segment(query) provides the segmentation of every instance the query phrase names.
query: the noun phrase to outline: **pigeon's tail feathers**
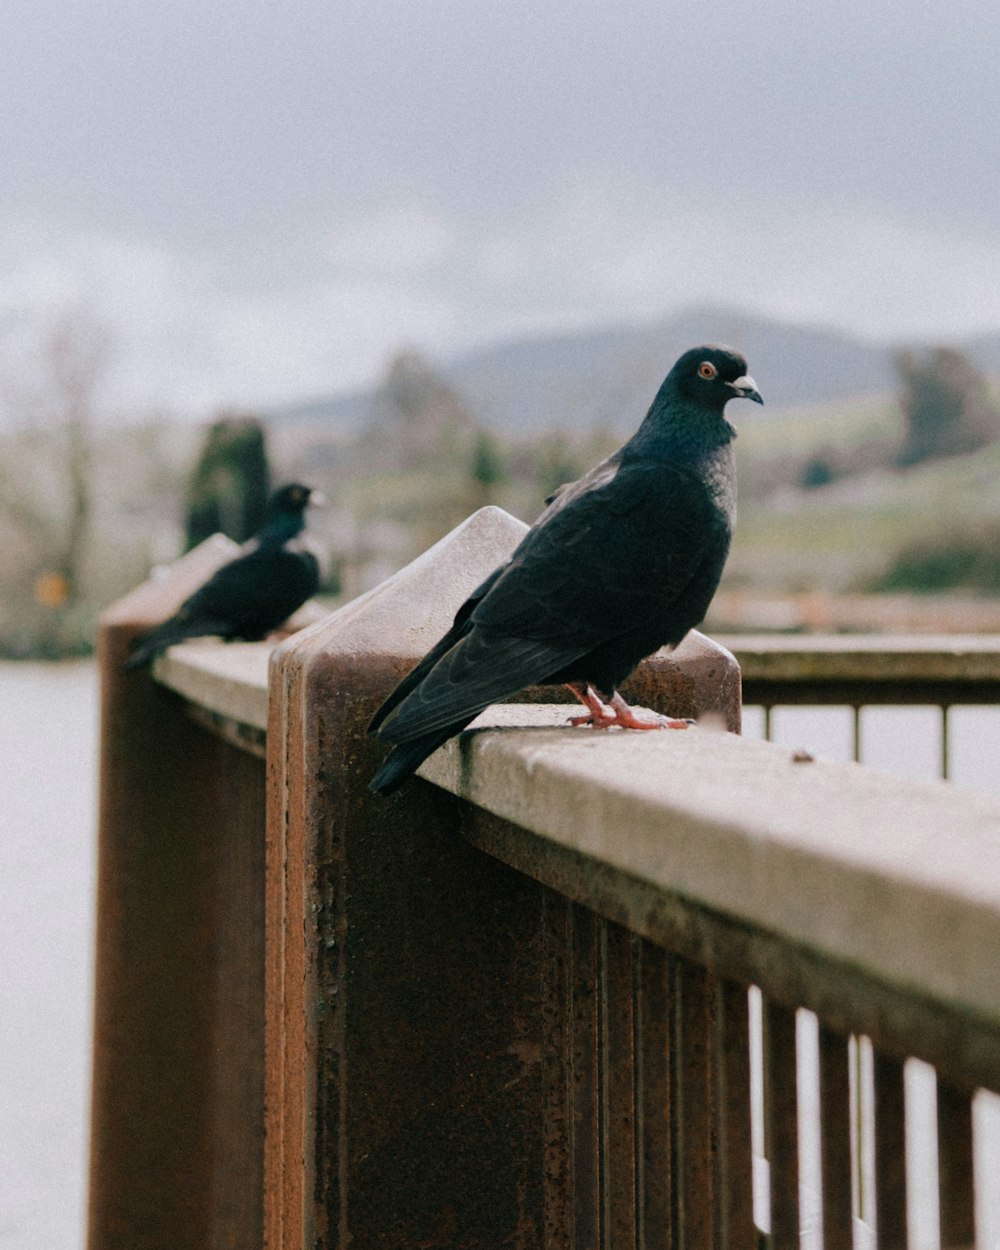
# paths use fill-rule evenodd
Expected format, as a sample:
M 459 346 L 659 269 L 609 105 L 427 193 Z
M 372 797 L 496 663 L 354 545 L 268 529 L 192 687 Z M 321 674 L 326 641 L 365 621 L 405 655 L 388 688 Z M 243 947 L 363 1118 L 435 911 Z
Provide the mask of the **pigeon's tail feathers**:
M 379 736 L 380 728 L 388 716 L 418 687 L 440 659 L 461 635 L 461 631 L 453 627 L 395 688 L 378 709 L 368 726 L 367 731 L 370 735 Z
M 150 664 L 162 648 L 150 638 L 138 644 L 123 663 L 122 668 L 127 671 L 135 670 Z
M 508 698 L 522 688 L 542 682 L 580 655 L 581 647 L 563 646 L 537 640 L 493 635 L 484 630 L 474 630 L 444 654 L 419 683 L 407 681 L 405 696 L 381 719 L 376 731 L 381 739 L 397 743 L 415 741 L 440 731 L 456 733 L 455 725 L 464 726 L 492 703 Z
M 207 621 L 186 622 L 170 619 L 139 639 L 134 649 L 122 665 L 125 670 L 134 670 L 149 664 L 159 655 L 171 646 L 189 638 L 217 634 L 226 634 L 228 627 L 222 622 Z
M 373 717 L 368 727 L 368 734 L 377 735 L 384 721 L 407 696 L 420 685 L 441 659 L 452 647 L 469 633 L 472 627 L 471 618 L 473 611 L 503 571 L 502 564 L 471 594 L 457 611 L 452 625 L 445 634 L 388 696 Z
M 369 788 L 374 794 L 387 795 L 398 789 L 405 781 L 411 777 L 422 763 L 457 730 L 430 733 L 423 737 L 395 746 L 369 783 Z

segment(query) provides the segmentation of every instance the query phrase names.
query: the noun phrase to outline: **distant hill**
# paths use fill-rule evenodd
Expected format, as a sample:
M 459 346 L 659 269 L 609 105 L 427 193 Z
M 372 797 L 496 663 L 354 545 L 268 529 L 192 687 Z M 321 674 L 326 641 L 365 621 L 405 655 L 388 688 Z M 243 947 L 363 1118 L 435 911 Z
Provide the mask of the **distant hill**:
M 521 431 L 553 425 L 606 426 L 620 433 L 633 428 L 651 400 L 668 368 L 682 351 L 700 342 L 725 342 L 744 351 L 769 408 L 815 403 L 841 397 L 883 391 L 892 384 L 891 360 L 884 346 L 837 331 L 774 321 L 730 309 L 693 310 L 656 323 L 499 344 L 452 360 L 444 369 L 487 423 L 500 429 Z
M 645 411 L 668 367 L 683 350 L 702 341 L 726 342 L 744 351 L 769 409 L 813 405 L 890 391 L 896 387 L 891 345 L 836 329 L 777 320 L 734 308 L 695 308 L 648 324 L 614 326 L 512 340 L 469 351 L 435 364 L 443 378 L 460 391 L 479 420 L 499 433 L 520 434 L 557 427 L 587 431 L 602 427 L 619 434 L 630 432 Z M 323 421 L 345 433 L 365 427 L 371 411 L 371 391 L 359 390 L 283 406 L 267 414 L 276 421 Z M 952 344 L 964 351 L 986 372 L 1000 374 L 1000 334 Z

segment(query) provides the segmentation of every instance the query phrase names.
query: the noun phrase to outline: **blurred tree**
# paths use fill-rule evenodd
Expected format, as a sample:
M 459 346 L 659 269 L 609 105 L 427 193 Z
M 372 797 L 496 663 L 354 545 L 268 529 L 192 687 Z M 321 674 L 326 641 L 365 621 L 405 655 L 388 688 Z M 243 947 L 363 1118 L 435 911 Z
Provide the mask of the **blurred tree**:
M 539 441 L 536 447 L 535 462 L 540 499 L 544 499 L 561 486 L 576 480 L 589 468 L 586 449 L 575 443 L 563 430 L 548 431 Z
M 21 628 L 29 646 L 45 654 L 58 655 L 82 645 L 68 622 L 84 596 L 84 569 L 93 538 L 92 528 L 95 494 L 92 449 L 98 392 L 107 362 L 110 342 L 106 328 L 84 309 L 73 306 L 46 320 L 25 316 L 11 318 L 5 327 L 3 371 L 0 393 L 10 424 L 22 431 L 23 445 L 36 447 L 35 474 L 5 472 L 0 501 L 0 519 L 20 546 Z
M 965 454 L 985 445 L 1000 435 L 1000 412 L 991 400 L 985 378 L 966 356 L 952 348 L 940 346 L 921 357 L 906 349 L 896 354 L 895 363 L 901 382 L 901 403 L 906 423 L 905 440 L 896 462 L 903 467 L 938 457 Z
M 221 417 L 210 426 L 189 486 L 186 510 L 186 550 L 190 549 L 214 533 L 221 532 L 238 542 L 244 542 L 256 532 L 262 522 L 270 489 L 270 475 L 263 423 L 256 417 L 247 415 L 227 415 Z
M 810 457 L 801 468 L 799 475 L 800 486 L 804 489 L 809 490 L 827 485 L 834 481 L 837 474 L 834 465 L 832 456 L 828 450 L 824 449 Z
M 916 540 L 898 550 L 885 570 L 861 588 L 875 593 L 896 592 L 939 593 L 962 591 L 995 595 L 1000 594 L 1000 521 L 989 519 L 976 524 L 951 524 L 933 536 Z
M 477 435 L 477 426 L 464 401 L 445 379 L 418 352 L 404 351 L 393 357 L 382 381 L 374 393 L 371 402 L 370 432 L 363 441 L 366 454 L 382 469 L 398 471 L 467 463 Z
M 499 443 L 489 431 L 481 430 L 476 439 L 473 452 L 471 475 L 475 487 L 476 505 L 480 507 L 495 502 L 496 489 L 505 481 L 507 474 Z
M 69 606 L 80 597 L 83 560 L 91 535 L 90 529 L 93 506 L 91 448 L 95 393 L 107 358 L 108 338 L 105 328 L 79 311 L 62 317 L 53 324 L 42 346 L 52 381 L 53 417 L 64 431 L 67 510 L 62 549 L 52 571 L 63 576 L 66 586 L 65 604 Z

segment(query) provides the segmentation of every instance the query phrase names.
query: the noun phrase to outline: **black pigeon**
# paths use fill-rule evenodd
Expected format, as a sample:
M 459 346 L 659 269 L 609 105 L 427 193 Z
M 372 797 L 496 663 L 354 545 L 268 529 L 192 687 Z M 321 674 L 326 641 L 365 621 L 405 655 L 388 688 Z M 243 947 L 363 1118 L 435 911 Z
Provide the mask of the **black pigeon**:
M 389 793 L 410 776 L 424 759 L 492 703 L 533 684 L 567 683 L 588 711 L 572 722 L 645 729 L 680 723 L 636 717 L 616 690 L 641 660 L 664 645 L 675 645 L 703 618 L 720 579 L 732 536 L 736 504 L 733 428 L 723 415 L 727 401 L 739 396 L 763 403 L 742 354 L 711 344 L 685 352 L 667 375 L 637 433 L 619 450 L 578 481 L 560 488 L 508 561 L 493 572 L 460 608 L 449 631 L 385 701 L 368 730 L 395 747 L 369 785 L 375 793 Z
M 170 646 L 187 638 L 216 635 L 226 639 L 259 640 L 281 624 L 318 590 L 319 564 L 315 554 L 305 549 L 293 549 L 287 545 L 301 533 L 305 524 L 304 511 L 309 502 L 318 503 L 322 497 L 308 487 L 295 482 L 278 489 L 270 498 L 264 523 L 252 541 L 253 549 L 223 566 L 182 604 L 176 613 L 140 639 L 124 666 L 129 670 L 145 665 Z

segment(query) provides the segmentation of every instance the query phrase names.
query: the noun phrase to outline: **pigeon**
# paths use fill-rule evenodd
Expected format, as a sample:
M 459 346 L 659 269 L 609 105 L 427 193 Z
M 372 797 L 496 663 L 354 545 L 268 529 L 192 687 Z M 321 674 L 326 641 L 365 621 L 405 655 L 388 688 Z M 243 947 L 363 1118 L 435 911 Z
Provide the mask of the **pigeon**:
M 288 545 L 301 534 L 305 524 L 304 511 L 308 504 L 322 504 L 321 494 L 298 482 L 280 487 L 270 498 L 262 527 L 248 545 L 250 550 L 223 566 L 185 601 L 175 614 L 140 639 L 123 667 L 133 670 L 147 664 L 168 647 L 187 638 L 216 635 L 226 640 L 239 639 L 250 641 L 262 639 L 290 616 L 318 590 L 320 575 L 318 558 L 310 550 L 293 548 Z
M 642 659 L 664 646 L 675 646 L 703 619 L 720 579 L 732 536 L 736 509 L 734 429 L 723 413 L 728 400 L 741 397 L 764 403 L 742 355 L 726 346 L 706 345 L 685 352 L 668 373 L 638 431 L 625 445 L 576 482 L 560 487 L 507 562 L 498 567 L 459 608 L 451 628 L 384 701 L 368 731 L 394 747 L 369 784 L 373 792 L 387 795 L 405 781 L 433 751 L 488 706 L 534 684 L 566 684 L 587 709 L 572 724 L 641 729 L 680 727 L 688 723 L 638 715 L 616 690 Z

